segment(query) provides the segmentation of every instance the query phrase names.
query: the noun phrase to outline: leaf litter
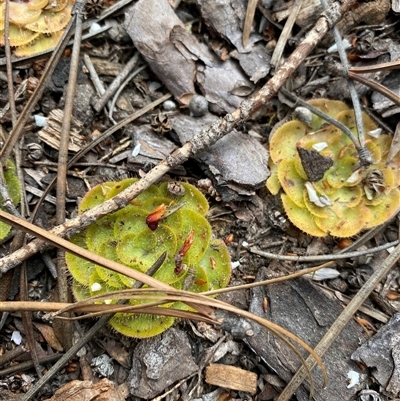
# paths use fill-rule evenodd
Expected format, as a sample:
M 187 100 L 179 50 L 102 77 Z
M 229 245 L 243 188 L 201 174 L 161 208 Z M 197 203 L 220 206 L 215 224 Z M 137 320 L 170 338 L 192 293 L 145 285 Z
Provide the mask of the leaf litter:
M 280 33 L 276 23 L 285 20 L 283 4 L 263 1 L 256 12 L 253 31 L 246 47 L 242 42 L 242 28 L 247 4 L 238 0 L 215 2 L 182 2 L 175 11 L 167 1 L 140 1 L 125 10 L 125 16 L 117 16 L 150 69 L 146 69 L 135 78 L 123 93 L 135 111 L 165 93 L 164 85 L 173 95 L 176 107 L 171 111 L 161 109 L 150 116 L 141 116 L 136 123 L 97 145 L 74 168 L 68 178 L 69 198 L 79 201 L 86 189 L 72 184 L 75 176 L 91 186 L 100 180 L 117 175 L 142 175 L 177 146 L 191 140 L 190 135 L 235 109 L 268 79 L 270 53 Z M 233 239 L 228 245 L 235 265 L 231 285 L 257 280 L 266 272 L 268 278 L 301 268 L 296 264 L 271 263 L 247 251 L 249 245 L 295 255 L 328 253 L 338 249 L 340 243 L 334 238 L 314 241 L 292 227 L 282 232 L 275 222 L 285 220 L 281 204 L 267 194 L 263 184 L 269 175 L 267 146 L 269 132 L 275 122 L 288 116 L 288 106 L 272 100 L 257 114 L 210 149 L 171 173 L 173 178 L 195 182 L 210 177 L 215 202 L 210 211 L 211 222 L 221 239 L 233 234 Z M 353 259 L 333 264 L 341 276 L 324 282 L 325 293 L 310 280 L 301 280 L 286 284 L 275 284 L 233 297 L 226 294 L 220 296 L 260 315 L 273 314 L 272 320 L 281 324 L 315 345 L 334 319 L 328 312 L 340 312 L 340 302 L 334 296 L 334 290 L 350 295 L 354 289 L 348 280 L 350 270 L 364 263 L 378 270 L 379 256 L 361 260 Z M 326 363 L 330 378 L 329 386 L 323 390 L 317 375 L 315 399 L 348 399 L 368 385 L 379 392 L 382 387 L 389 397 L 396 397 L 397 358 L 395 342 L 390 350 L 395 363 L 390 375 L 372 385 L 366 372 L 350 361 L 350 357 L 362 339 L 373 335 L 365 327 L 350 323 L 328 353 Z M 364 55 L 374 56 L 373 64 L 397 60 L 398 39 L 391 27 L 395 17 L 384 1 L 373 1 L 352 10 L 345 17 L 357 16 L 349 35 L 354 46 L 348 51 L 356 64 L 369 65 Z M 228 352 L 222 359 L 222 363 L 235 365 L 258 375 L 258 398 L 267 400 L 277 396 L 298 366 L 289 350 L 272 340 L 268 354 L 258 342 L 259 329 L 247 342 L 233 340 L 242 348 L 243 356 L 238 359 Z M 122 368 L 110 376 L 111 384 L 90 369 L 91 359 L 105 353 L 101 342 L 94 340 L 85 347 L 86 353 L 71 361 L 80 367 L 75 371 L 70 363 L 36 398 L 57 400 L 55 390 L 69 380 L 68 388 L 81 392 L 77 399 L 84 399 L 83 391 L 93 392 L 92 398 L 101 393 L 104 400 L 128 398 L 125 382 L 133 370 L 118 362 L 111 348 L 107 351 Z M 166 368 L 164 382 L 155 375 L 158 391 L 139 395 L 147 400 L 165 392 L 165 397 L 216 399 L 222 395 L 231 399 L 251 399 L 249 394 L 234 390 L 219 392 L 202 380 L 173 377 Z M 42 157 L 35 162 L 27 157 L 33 147 L 23 147 L 22 168 L 38 169 L 48 177 L 41 182 L 25 178 L 30 185 L 44 189 L 55 168 L 57 149 L 42 141 L 35 126 L 31 124 L 25 136 L 25 144 L 38 144 L 43 150 Z M 313 93 L 317 97 L 329 95 L 336 99 L 346 98 L 347 89 L 340 78 L 331 77 L 330 84 L 316 80 L 328 74 L 321 62 L 326 56 L 316 51 L 299 71 L 303 82 L 317 81 Z M 78 103 L 73 115 L 85 126 L 82 132 L 88 142 L 111 125 L 105 114 L 94 114 L 88 102 L 94 91 L 87 79 L 77 93 Z M 109 60 L 118 66 L 126 62 L 131 48 L 124 42 L 115 42 L 105 34 L 86 42 L 84 51 L 91 57 L 101 57 L 109 51 Z M 392 306 L 384 311 L 398 311 L 398 303 L 387 299 L 386 294 L 399 288 L 397 277 L 391 274 L 376 290 L 376 296 L 366 302 L 370 310 L 383 308 L 384 303 Z M 200 323 L 190 326 L 180 323 L 198 366 L 213 342 L 199 337 Z M 5 377 L 2 387 L 5 396 L 26 392 L 34 380 L 34 374 L 16 373 Z M 360 85 L 360 92 L 393 130 L 397 110 Z M 61 84 L 56 95 L 54 88 L 45 92 L 38 111 L 47 117 L 50 109 L 62 108 L 65 94 Z M 108 330 L 102 333 L 118 348 L 129 354 L 137 353 L 146 344 L 126 339 Z M 376 234 L 367 246 L 397 239 L 397 229 L 395 221 L 383 232 Z M 191 113 L 190 102 L 197 95 L 203 96 L 209 104 L 204 117 L 196 117 Z M 321 15 L 317 8 L 309 5 L 310 16 L 298 21 L 293 35 L 302 36 L 302 30 Z M 171 120 L 171 129 L 162 136 L 154 132 L 154 118 L 159 112 Z M 53 279 L 41 273 L 36 277 L 42 299 L 52 293 Z M 40 75 L 40 64 L 33 61 L 29 68 L 17 68 L 14 80 L 18 86 L 26 73 Z M 8 353 L 15 324 L 11 315 L 2 336 L 2 345 Z M 39 218 L 47 224 L 55 210 L 46 201 L 39 210 Z M 35 332 L 42 351 L 52 346 L 51 338 Z M 128 149 L 115 166 L 112 161 L 123 142 L 129 141 Z M 350 388 L 347 378 L 349 371 L 359 372 L 360 381 Z M 374 328 L 385 327 L 385 321 L 363 315 Z M 128 116 L 129 111 L 116 107 L 113 117 L 118 121 Z M 364 364 L 384 370 L 383 360 L 371 363 L 365 358 Z M 308 397 L 307 384 L 296 393 L 297 399 Z M 38 196 L 30 193 L 27 203 L 32 207 L 38 203 Z M 104 69 L 100 78 L 109 84 L 113 77 Z M 2 117 L 3 127 L 10 128 L 10 112 Z M 377 26 L 368 28 L 372 8 Z M 140 356 L 128 361 L 142 364 L 146 357 Z M 75 204 L 69 204 L 67 212 L 72 216 L 75 212 Z M 366 48 L 365 35 L 371 30 L 373 34 Z M 169 347 L 160 337 L 158 347 Z M 149 380 L 142 376 L 143 386 L 149 386 Z M 293 45 L 289 43 L 284 55 L 288 55 Z M 392 75 L 385 83 L 392 88 Z M 83 330 L 91 325 L 82 321 Z M 174 362 L 182 362 L 178 353 Z M 122 392 L 115 398 L 115 388 Z M 377 334 L 375 341 L 379 344 L 381 337 Z M 382 32 L 386 42 L 377 36 Z M 133 148 L 139 153 L 132 157 Z

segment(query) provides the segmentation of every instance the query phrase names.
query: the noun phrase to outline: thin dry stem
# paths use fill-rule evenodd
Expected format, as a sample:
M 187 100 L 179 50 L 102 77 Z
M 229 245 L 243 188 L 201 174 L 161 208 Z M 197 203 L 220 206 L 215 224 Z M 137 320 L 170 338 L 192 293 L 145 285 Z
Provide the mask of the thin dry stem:
M 71 120 L 73 111 L 77 79 L 79 68 L 79 58 L 82 34 L 82 20 L 84 5 L 85 4 L 82 0 L 78 0 L 74 5 L 75 23 L 75 33 L 70 66 L 63 118 L 63 122 L 61 127 L 59 152 L 58 157 L 56 200 L 56 223 L 60 224 L 64 223 L 66 216 L 66 210 L 65 206 L 66 202 L 67 184 L 68 156 L 68 150 L 70 139 Z M 59 249 L 57 250 L 57 289 L 60 302 L 67 302 L 69 299 L 68 281 L 65 257 L 65 252 Z M 72 334 L 73 330 L 70 322 L 66 322 L 62 331 L 62 342 L 67 349 L 72 346 Z
M 6 64 L 8 84 L 8 93 L 11 116 L 12 125 L 14 126 L 16 122 L 17 116 L 14 96 L 13 79 L 12 71 L 11 54 L 10 42 L 9 31 L 10 26 L 9 19 L 9 6 L 10 0 L 6 0 L 5 16 L 4 21 L 4 30 L 5 46 Z
M 358 251 L 327 255 L 318 255 L 298 256 L 280 255 L 268 252 L 262 251 L 255 247 L 250 248 L 250 252 L 254 253 L 263 257 L 272 259 L 289 261 L 300 262 L 300 263 L 333 260 L 337 260 L 349 258 L 355 258 L 364 255 L 371 254 L 377 252 L 390 248 L 399 244 L 399 240 L 384 244 L 383 245 Z
M 292 5 L 289 12 L 289 16 L 286 21 L 284 28 L 281 33 L 278 40 L 277 44 L 275 48 L 270 62 L 272 66 L 276 68 L 280 66 L 282 61 L 282 55 L 287 42 L 291 34 L 294 24 L 303 4 L 303 0 L 296 0 Z
M 258 0 L 249 0 L 247 6 L 245 20 L 243 29 L 242 42 L 245 48 L 247 44 L 250 36 L 255 13 L 257 6 Z

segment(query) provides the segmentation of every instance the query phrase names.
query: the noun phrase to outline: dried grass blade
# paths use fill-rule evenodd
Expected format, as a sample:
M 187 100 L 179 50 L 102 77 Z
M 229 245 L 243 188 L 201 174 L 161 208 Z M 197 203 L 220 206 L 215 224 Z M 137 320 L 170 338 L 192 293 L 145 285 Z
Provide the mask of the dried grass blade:
M 31 234 L 51 243 L 51 244 L 92 262 L 132 278 L 157 289 L 161 289 L 168 290 L 173 288 L 170 286 L 150 276 L 127 267 L 119 263 L 112 261 L 79 247 L 64 239 L 59 237 L 51 232 L 47 231 L 28 222 L 3 211 L 0 209 L 0 220 L 15 227 Z M 194 305 L 193 307 L 201 313 L 209 317 L 214 317 L 214 312 L 212 308 L 201 305 Z
M 363 84 L 376 91 L 380 93 L 392 101 L 397 105 L 400 106 L 400 97 L 389 89 L 377 82 L 368 79 L 364 77 L 349 70 L 348 75 L 348 77 Z
M 250 36 L 252 24 L 253 24 L 255 12 L 257 7 L 258 0 L 249 0 L 246 11 L 246 13 L 243 30 L 242 43 L 245 48 L 247 44 Z
M 395 60 L 397 61 L 386 62 L 388 63 L 382 63 L 377 65 L 369 66 L 351 67 L 348 72 L 359 74 L 381 71 L 399 69 L 400 67 L 400 60 Z

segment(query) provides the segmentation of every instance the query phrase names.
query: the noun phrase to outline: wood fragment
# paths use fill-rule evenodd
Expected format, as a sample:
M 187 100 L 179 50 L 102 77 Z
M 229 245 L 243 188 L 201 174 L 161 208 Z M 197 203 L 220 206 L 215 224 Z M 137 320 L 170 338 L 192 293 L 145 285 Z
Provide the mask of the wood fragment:
M 120 401 L 125 400 L 129 393 L 126 383 L 119 386 L 104 377 L 99 383 L 94 383 L 90 381 L 81 381 L 75 380 L 68 383 L 63 386 L 58 390 L 57 390 L 53 396 L 45 401 L 58 401 L 67 399 L 71 401 L 95 400 L 110 401 Z
M 314 24 L 323 11 L 323 9 L 319 0 L 310 0 L 303 3 L 301 7 L 300 11 L 296 16 L 296 24 L 302 28 Z M 287 8 L 279 11 L 273 12 L 272 16 L 275 21 L 280 22 L 288 18 L 289 18 L 294 3 L 293 1 L 286 4 Z M 329 3 L 333 3 L 330 0 Z
M 283 51 L 288 40 L 291 34 L 294 24 L 299 13 L 302 7 L 303 0 L 297 0 L 290 8 L 289 12 L 289 16 L 279 38 L 275 49 L 270 62 L 275 68 L 279 67 L 281 63 Z
M 91 57 L 91 60 L 96 70 L 98 75 L 110 76 L 117 77 L 121 72 L 123 68 L 121 65 L 111 61 L 95 57 Z
M 242 42 L 243 40 L 243 45 L 245 48 L 247 44 L 250 36 L 252 24 L 254 20 L 254 17 L 258 1 L 256 0 L 249 0 L 246 11 L 246 15 L 244 25 Z
M 209 384 L 244 392 L 255 393 L 257 388 L 257 374 L 249 371 L 238 368 L 233 366 L 221 364 L 210 364 L 206 369 L 206 377 L 205 381 Z
M 60 146 L 60 140 L 61 130 L 63 118 L 63 110 L 56 109 L 51 111 L 47 121 L 47 125 L 43 129 L 39 131 L 38 135 L 41 140 L 53 148 L 58 150 Z M 76 118 L 72 117 L 71 121 L 70 142 L 69 140 L 68 150 L 72 152 L 79 152 L 86 144 L 85 138 L 80 133 L 83 128 L 82 124 Z

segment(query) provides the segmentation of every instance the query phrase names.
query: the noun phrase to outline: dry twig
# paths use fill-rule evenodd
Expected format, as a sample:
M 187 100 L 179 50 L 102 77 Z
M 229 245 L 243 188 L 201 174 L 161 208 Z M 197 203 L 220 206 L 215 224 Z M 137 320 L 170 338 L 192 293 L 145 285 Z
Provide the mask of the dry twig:
M 66 215 L 66 210 L 65 206 L 66 202 L 68 158 L 68 151 L 70 136 L 71 120 L 72 116 L 78 71 L 82 32 L 82 21 L 85 4 L 82 0 L 78 0 L 74 6 L 73 13 L 75 16 L 75 30 L 74 43 L 72 51 L 67 91 L 62 125 L 58 158 L 56 198 L 56 223 L 61 224 L 65 221 Z M 57 276 L 58 294 L 60 302 L 68 302 L 69 297 L 67 272 L 65 260 L 65 253 L 61 250 L 57 250 Z M 68 349 L 72 344 L 72 326 L 68 321 L 62 331 L 62 342 Z

